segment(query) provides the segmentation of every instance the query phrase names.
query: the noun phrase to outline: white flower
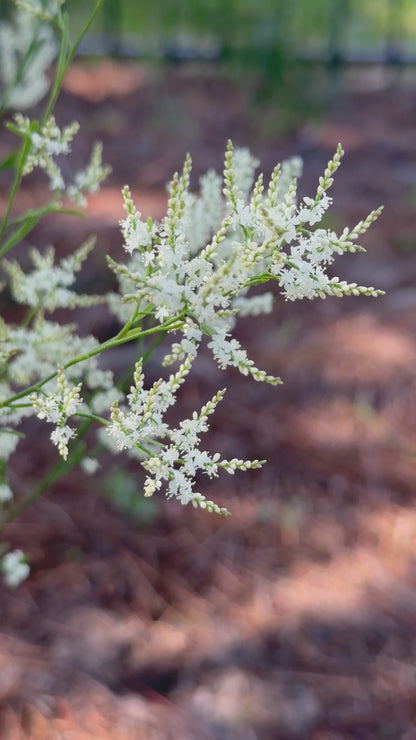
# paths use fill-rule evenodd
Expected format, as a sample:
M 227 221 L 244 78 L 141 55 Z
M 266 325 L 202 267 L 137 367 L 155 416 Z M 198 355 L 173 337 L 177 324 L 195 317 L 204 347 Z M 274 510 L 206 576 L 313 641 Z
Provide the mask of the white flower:
M 32 249 L 30 254 L 34 269 L 30 272 L 25 274 L 17 261 L 4 260 L 3 266 L 10 279 L 13 296 L 18 303 L 36 308 L 41 307 L 43 311 L 53 312 L 58 308 L 74 308 L 78 306 L 88 307 L 104 301 L 105 297 L 81 294 L 69 289 L 76 279 L 75 273 L 81 269 L 82 264 L 94 246 L 94 239 L 86 242 L 69 257 L 62 259 L 56 266 L 54 247 L 49 247 L 42 255 L 37 249 Z
M 59 426 L 51 433 L 50 437 L 53 444 L 57 446 L 58 450 L 62 457 L 66 460 L 68 456 L 68 441 L 75 436 L 75 430 L 65 424 L 64 426 Z
M 321 220 L 325 212 L 330 207 L 332 200 L 325 192 L 319 200 L 314 200 L 307 196 L 303 198 L 304 205 L 299 208 L 296 219 L 296 223 L 308 223 L 309 225 L 313 225 Z
M 1 562 L 1 567 L 6 584 L 11 587 L 16 587 L 29 576 L 30 569 L 25 559 L 24 553 L 20 550 L 14 550 L 4 555 Z
M 5 483 L 1 483 L 0 486 L 0 503 L 3 503 L 11 500 L 13 496 L 12 492 L 9 486 Z
M 243 147 L 236 149 L 234 153 L 233 164 L 235 180 L 237 188 L 246 198 L 254 181 L 254 173 L 260 162 L 258 159 L 254 158 L 248 149 Z
M 16 14 L 13 23 L 9 23 L 3 20 L 0 24 L 0 78 L 5 89 L 4 102 L 7 108 L 21 110 L 27 109 L 39 101 L 46 93 L 50 84 L 46 72 L 56 55 L 58 48 L 52 29 L 47 24 L 43 23 L 27 14 L 21 12 Z
M 253 224 L 253 214 L 250 209 L 249 206 L 245 204 L 244 200 L 240 199 L 236 202 L 236 206 L 232 218 L 232 223 L 234 227 L 239 226 L 247 228 L 251 227 Z
M 66 460 L 68 456 L 68 441 L 75 436 L 75 430 L 68 426 L 66 423 L 69 417 L 77 413 L 83 403 L 80 393 L 82 383 L 80 383 L 76 386 L 71 386 L 66 377 L 63 370 L 60 366 L 58 369 L 56 389 L 50 393 L 50 395 L 45 397 L 37 393 L 31 394 L 30 399 L 38 417 L 56 425 L 56 429 L 50 434 L 52 442 L 56 445 L 61 456 Z
M 89 475 L 93 475 L 97 470 L 99 468 L 99 464 L 97 460 L 93 458 L 86 456 L 81 461 L 80 465 L 82 469 L 85 473 Z
M 39 130 L 34 130 L 34 125 L 28 117 L 23 117 L 20 113 L 15 115 L 16 125 L 19 131 L 30 139 L 31 147 L 24 164 L 23 175 L 27 175 L 38 167 L 45 171 L 49 179 L 49 189 L 60 191 L 82 208 L 86 205 L 85 194 L 97 191 L 101 182 L 110 172 L 111 168 L 102 164 L 102 146 L 100 142 L 95 143 L 91 155 L 90 161 L 84 170 L 76 174 L 73 183 L 66 183 L 61 170 L 53 158 L 60 155 L 68 155 L 71 151 L 72 141 L 79 129 L 79 124 L 75 121 L 61 130 L 52 115 Z
M 66 195 L 81 207 L 85 207 L 86 203 L 85 194 L 97 192 L 101 183 L 111 171 L 111 167 L 102 164 L 102 143 L 96 142 L 93 147 L 89 163 L 85 169 L 77 173 L 72 184 L 68 184 L 66 188 Z
M 18 434 L 8 430 L 1 430 L 0 435 L 0 460 L 6 461 L 14 451 L 16 447 L 19 440 Z

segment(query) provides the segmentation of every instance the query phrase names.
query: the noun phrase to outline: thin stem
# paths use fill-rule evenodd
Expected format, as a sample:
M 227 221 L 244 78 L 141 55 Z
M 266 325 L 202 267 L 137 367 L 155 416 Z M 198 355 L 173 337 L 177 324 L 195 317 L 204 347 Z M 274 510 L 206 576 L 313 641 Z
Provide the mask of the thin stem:
M 30 209 L 20 215 L 10 220 L 10 225 L 12 225 L 24 222 L 31 218 L 39 218 L 47 214 L 62 215 L 73 215 L 86 219 L 86 213 L 77 209 L 65 208 L 59 207 L 59 197 L 55 197 L 45 206 L 38 209 Z
M 162 343 L 168 331 L 164 331 L 157 335 L 154 339 L 150 344 L 147 350 L 143 353 L 138 355 L 142 360 L 143 366 L 149 358 L 153 353 L 156 348 Z M 125 393 L 130 386 L 131 376 L 131 370 L 128 370 L 120 379 L 117 384 L 118 389 Z M 140 337 L 138 343 L 138 349 L 140 353 Z
M 93 423 L 88 420 L 80 428 L 78 435 L 77 444 L 66 461 L 60 459 L 39 483 L 35 487 L 31 493 L 9 509 L 0 522 L 0 533 L 18 516 L 39 497 L 42 493 L 71 469 L 82 459 L 85 451 L 85 443 L 80 440 Z
M 105 426 L 108 426 L 109 422 L 107 420 L 102 417 L 92 414 L 80 413 L 76 413 L 75 416 L 86 419 L 90 420 L 92 422 L 97 422 Z
M 39 304 L 35 306 L 30 307 L 20 325 L 20 326 L 24 328 L 28 326 L 40 308 Z
M 78 35 L 73 45 L 66 51 L 69 44 L 65 18 L 60 17 L 61 40 L 56 74 L 53 86 L 44 114 L 40 123 L 40 128 L 42 128 L 50 116 L 58 98 L 64 76 L 73 59 L 77 49 L 83 37 L 90 27 L 94 20 L 104 0 L 97 0 L 96 6 L 88 21 Z M 0 228 L 0 239 L 2 238 L 7 228 L 17 192 L 20 186 L 23 175 L 23 170 L 27 155 L 29 151 L 31 143 L 30 137 L 27 136 L 21 150 L 19 162 L 12 187 L 11 188 L 6 210 Z M 0 251 L 0 254 L 3 254 L 13 247 L 35 225 L 36 221 L 28 227 L 23 226 L 21 230 L 16 231 L 4 245 Z
M 11 211 L 13 207 L 14 201 L 20 185 L 23 175 L 23 169 L 27 154 L 30 148 L 30 138 L 27 136 L 21 149 L 19 161 L 13 184 L 11 188 L 5 214 L 0 227 L 0 240 L 4 234 L 7 227 Z
M 89 19 L 78 35 L 74 43 L 70 48 L 65 58 L 67 38 L 67 30 L 65 25 L 65 21 L 62 17 L 61 24 L 62 39 L 61 42 L 61 51 L 63 48 L 63 53 L 59 56 L 56 75 L 53 88 L 45 111 L 42 120 L 44 124 L 49 117 L 55 105 L 60 92 L 62 82 L 68 68 L 72 62 L 77 49 L 82 39 L 89 29 L 99 11 L 104 0 L 97 0 L 96 5 Z
M 4 255 L 32 231 L 34 227 L 43 216 L 49 213 L 81 216 L 85 218 L 85 214 L 77 210 L 56 208 L 52 207 L 46 207 L 37 211 L 28 212 L 20 217 L 11 220 L 8 224 L 23 222 L 22 226 L 14 231 L 6 242 L 0 248 L 0 256 Z
M 16 229 L 6 242 L 0 247 L 0 256 L 3 256 L 5 254 L 24 238 L 34 227 L 38 221 L 40 216 L 37 218 L 28 218 L 27 220 L 20 228 Z
M 74 365 L 92 358 L 107 350 L 147 335 L 174 330 L 180 327 L 182 317 L 180 315 L 166 321 L 160 325 L 147 330 L 134 329 L 129 331 L 125 336 L 119 338 L 115 337 L 99 345 L 89 352 L 77 357 L 63 365 L 64 370 Z M 53 372 L 41 381 L 36 383 L 6 400 L 0 403 L 0 408 L 7 406 L 15 401 L 28 395 L 29 393 L 36 392 L 45 384 L 57 376 L 57 372 Z
M 135 310 L 129 319 L 117 335 L 117 339 L 121 338 L 126 335 L 127 332 L 129 331 L 133 324 L 139 312 L 139 307 L 140 303 L 139 300 L 136 304 Z

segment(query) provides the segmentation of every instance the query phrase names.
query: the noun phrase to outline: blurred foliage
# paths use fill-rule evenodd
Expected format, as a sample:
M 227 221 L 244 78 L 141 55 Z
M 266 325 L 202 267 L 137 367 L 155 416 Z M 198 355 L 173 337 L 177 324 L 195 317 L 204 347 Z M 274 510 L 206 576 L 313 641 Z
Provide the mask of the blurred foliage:
M 142 0 L 104 0 L 101 16 L 101 30 L 98 22 L 92 31 L 102 30 L 109 34 L 137 36 L 144 53 L 154 51 L 160 42 L 181 45 L 191 41 L 214 48 L 242 50 L 248 47 L 262 49 L 279 46 L 284 49 L 304 53 L 320 51 L 326 53 L 336 37 L 345 50 L 368 45 L 381 49 L 389 38 L 399 39 L 401 44 L 416 43 L 416 4 L 414 0 L 345 0 L 285 0 L 262 0 L 261 5 L 255 0 Z M 73 28 L 78 31 L 90 15 L 96 0 L 66 0 L 65 5 L 70 15 Z M 15 0 L 0 0 L 0 18 L 9 17 Z
M 250 46 L 261 48 L 277 44 L 303 52 L 321 50 L 325 52 L 330 46 L 332 37 L 337 34 L 346 48 L 371 44 L 381 47 L 389 37 L 396 36 L 403 40 L 416 41 L 416 3 L 412 0 L 347 0 L 293 0 L 289 3 L 285 0 L 263 0 L 261 4 L 254 0 L 229 0 L 225 3 L 217 0 L 113 0 L 106 0 L 101 16 L 106 31 L 137 35 L 147 47 L 159 39 L 180 42 L 187 38 L 211 40 L 215 43 L 238 50 Z M 92 0 L 67 0 L 67 5 L 77 24 L 81 24 L 94 4 Z
M 104 478 L 102 487 L 103 493 L 117 511 L 131 519 L 134 523 L 145 526 L 153 523 L 159 517 L 159 506 L 157 501 L 152 498 L 147 498 L 137 494 L 142 492 L 143 488 L 143 477 L 133 475 L 121 468 L 114 466 Z
M 101 52 L 111 55 L 124 55 L 153 60 L 165 60 L 172 63 L 193 58 L 211 59 L 227 72 L 237 76 L 251 93 L 250 103 L 259 104 L 272 98 L 278 100 L 282 113 L 280 120 L 284 129 L 290 129 L 298 112 L 309 117 L 320 113 L 328 95 L 327 80 L 323 80 L 321 66 L 304 63 L 312 58 L 328 61 L 335 69 L 343 54 L 368 53 L 385 54 L 394 62 L 399 54 L 416 48 L 416 0 L 331 0 L 263 0 L 261 4 L 254 0 L 138 0 L 105 0 L 100 15 L 92 30 L 92 35 L 104 33 L 106 40 Z M 74 34 L 82 27 L 95 5 L 95 0 L 65 0 Z M 0 0 L 0 17 L 7 17 L 14 0 Z M 285 122 L 285 111 L 289 113 Z
M 283 128 L 291 128 L 298 113 L 308 117 L 319 114 L 331 93 L 322 77 L 322 65 L 304 63 L 313 58 L 328 61 L 335 69 L 343 54 L 384 54 L 394 61 L 401 50 L 405 52 L 416 47 L 416 4 L 414 0 L 335 0 L 264 0 L 260 4 L 253 0 L 159 0 L 105 0 L 101 15 L 101 27 L 97 24 L 94 30 L 104 32 L 107 37 L 109 54 L 127 53 L 141 58 L 162 59 L 173 62 L 195 58 L 212 59 L 229 72 L 238 76 L 238 81 L 253 91 L 251 102 L 257 104 L 270 99 L 278 100 L 282 112 L 290 111 Z M 66 0 L 74 28 L 82 25 L 93 4 L 93 0 Z

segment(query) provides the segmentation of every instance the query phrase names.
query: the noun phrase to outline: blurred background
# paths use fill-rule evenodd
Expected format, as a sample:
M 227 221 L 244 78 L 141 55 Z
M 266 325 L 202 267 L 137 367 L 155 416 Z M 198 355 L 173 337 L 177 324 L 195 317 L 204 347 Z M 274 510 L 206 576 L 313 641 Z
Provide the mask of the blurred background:
M 332 191 L 334 202 L 323 226 L 343 231 L 383 203 L 386 210 L 363 239 L 367 254 L 343 256 L 334 266 L 343 279 L 386 290 L 385 297 L 286 303 L 278 294 L 273 315 L 242 321 L 237 334 L 258 366 L 282 377 L 285 385 L 274 388 L 251 382 L 236 373 L 220 374 L 208 355 L 199 358 L 192 381 L 180 397 L 184 414 L 203 404 L 220 387 L 227 386 L 227 395 L 213 419 L 206 447 L 227 457 L 268 458 L 264 469 L 209 482 L 202 492 L 233 512 L 227 520 L 156 498 L 141 498 L 142 475 L 123 459 L 105 460 L 95 480 L 74 471 L 8 528 L 7 539 L 30 554 L 32 570 L 29 580 L 13 592 L 0 585 L 0 736 L 6 738 L 92 738 L 176 740 L 340 740 L 344 738 L 414 739 L 416 723 L 416 86 L 416 4 L 410 0 L 320 0 L 199 2 L 107 0 L 66 78 L 55 115 L 61 124 L 77 119 L 82 126 L 70 165 L 77 171 L 84 163 L 94 140 L 101 139 L 112 172 L 101 191 L 89 200 L 89 220 L 49 219 L 38 225 L 32 241 L 39 247 L 52 242 L 63 255 L 97 232 L 97 248 L 81 278 L 81 289 L 103 292 L 114 287 L 104 257 L 123 258 L 117 221 L 123 216 L 120 189 L 127 182 L 142 216 L 163 217 L 167 203 L 165 184 L 190 150 L 194 164 L 191 187 L 197 191 L 199 176 L 212 166 L 221 172 L 227 138 L 252 150 L 267 178 L 277 161 L 299 154 L 305 162 L 300 194 L 314 195 L 317 180 L 340 140 L 347 152 Z M 55 458 L 46 433 L 43 441 L 36 426 L 13 457 L 13 488 L 23 494 Z M 114 330 L 101 309 L 90 308 L 77 317 L 81 331 L 103 337 Z M 22 208 L 41 203 L 47 187 L 41 178 L 25 182 L 19 203 Z M 72 0 L 67 3 L 74 32 L 84 23 L 94 4 Z M 129 349 L 117 351 L 111 360 L 117 370 L 133 359 Z M 161 374 L 157 354 L 148 374 Z M 1 178 L 0 203 L 3 208 L 7 181 Z M 11 137 L 1 134 L 0 149 L 6 151 Z M 13 305 L 2 305 L 5 315 L 13 315 Z

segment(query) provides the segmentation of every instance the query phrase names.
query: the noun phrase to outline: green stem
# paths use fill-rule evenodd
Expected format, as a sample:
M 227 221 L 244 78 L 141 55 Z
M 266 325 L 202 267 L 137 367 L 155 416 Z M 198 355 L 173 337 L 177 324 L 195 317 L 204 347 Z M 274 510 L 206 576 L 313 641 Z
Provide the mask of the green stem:
M 18 229 L 16 229 L 6 242 L 0 247 L 0 256 L 4 255 L 25 237 L 31 231 L 41 218 L 43 216 L 49 213 L 58 214 L 64 214 L 75 215 L 85 217 L 84 213 L 76 210 L 46 207 L 37 211 L 28 212 L 20 217 L 13 219 L 10 224 L 24 221 L 23 225 Z
M 35 218 L 31 217 L 21 227 L 15 230 L 7 240 L 0 248 L 0 256 L 3 256 L 5 254 L 24 238 L 34 227 L 40 218 Z
M 102 417 L 97 416 L 93 414 L 77 413 L 75 416 L 86 419 L 90 420 L 92 422 L 97 422 L 105 426 L 108 426 L 109 422 L 105 419 Z
M 66 54 L 66 47 L 68 43 L 67 32 L 64 18 L 61 21 L 61 31 L 62 35 L 61 40 L 60 54 L 58 59 L 57 70 L 52 91 L 45 111 L 42 120 L 42 125 L 46 122 L 50 116 L 58 98 L 60 91 L 63 79 L 73 59 L 77 49 L 82 39 L 89 29 L 96 17 L 104 0 L 97 0 L 96 5 L 89 19 L 78 35 L 74 43 Z
M 147 350 L 143 353 L 138 355 L 142 360 L 143 366 L 149 358 L 153 353 L 156 348 L 162 343 L 167 333 L 167 330 L 158 334 L 150 344 Z M 117 384 L 118 389 L 125 393 L 131 385 L 131 370 L 128 370 L 120 379 Z M 138 344 L 138 349 L 140 353 L 140 338 Z
M 18 516 L 29 506 L 47 489 L 77 464 L 83 457 L 85 450 L 85 445 L 81 440 L 92 423 L 91 421 L 86 421 L 81 427 L 78 434 L 78 442 L 75 448 L 71 453 L 66 461 L 60 459 L 41 481 L 35 487 L 31 493 L 9 509 L 0 522 L 0 533 Z
M 182 322 L 182 316 L 180 315 L 166 321 L 160 325 L 147 330 L 134 329 L 127 332 L 123 337 L 117 338 L 117 336 L 99 345 L 89 352 L 77 357 L 63 365 L 64 370 L 74 365 L 92 358 L 107 350 L 142 337 L 179 328 Z M 57 372 L 53 372 L 41 381 L 36 383 L 6 400 L 0 403 L 0 408 L 7 406 L 15 401 L 28 395 L 29 393 L 36 392 L 45 384 L 57 376 Z
M 20 326 L 24 328 L 28 326 L 38 311 L 40 307 L 39 305 L 29 308 L 29 309 L 26 314 L 20 325 Z
M 30 209 L 18 216 L 10 220 L 10 225 L 12 225 L 24 222 L 32 218 L 36 218 L 38 219 L 47 214 L 62 215 L 71 215 L 78 216 L 82 218 L 86 218 L 86 213 L 77 209 L 63 208 L 58 205 L 59 197 L 55 197 L 47 205 L 38 209 Z
M 30 148 L 30 138 L 27 136 L 21 149 L 19 161 L 13 184 L 11 188 L 5 214 L 0 227 L 0 239 L 2 238 L 7 228 L 11 211 L 13 207 L 14 201 L 20 185 L 23 175 L 23 170 L 27 155 Z
M 139 304 L 140 306 L 139 300 L 136 305 L 135 309 L 133 313 L 129 319 L 116 336 L 117 339 L 119 339 L 126 335 L 133 325 L 134 322 L 139 312 Z
M 68 39 L 67 28 L 65 19 L 61 16 L 60 20 L 61 40 L 56 73 L 53 86 L 44 114 L 40 123 L 40 129 L 44 126 L 51 114 L 58 98 L 60 91 L 63 79 L 73 59 L 77 49 L 83 37 L 87 32 L 94 20 L 104 0 L 97 0 L 94 10 L 86 24 L 80 32 L 73 45 L 71 46 Z M 31 143 L 30 137 L 27 136 L 21 150 L 19 162 L 12 187 L 10 193 L 6 210 L 0 228 L 0 239 L 2 238 L 7 228 L 17 192 L 20 186 L 23 175 L 23 170 L 27 155 L 29 151 Z M 36 221 L 28 226 L 25 224 L 22 229 L 15 232 L 0 250 L 0 254 L 3 254 L 13 247 L 24 235 L 33 228 Z

